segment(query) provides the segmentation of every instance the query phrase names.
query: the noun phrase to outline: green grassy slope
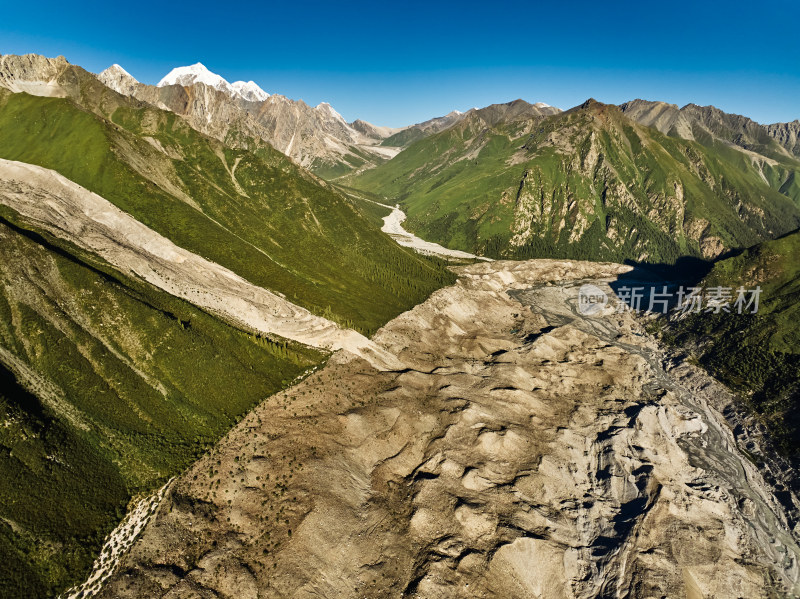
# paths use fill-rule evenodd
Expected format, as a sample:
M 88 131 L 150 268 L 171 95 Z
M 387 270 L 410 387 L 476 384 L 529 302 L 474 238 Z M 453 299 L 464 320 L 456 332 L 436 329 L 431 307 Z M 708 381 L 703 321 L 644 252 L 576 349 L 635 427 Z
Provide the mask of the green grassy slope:
M 83 579 L 105 535 L 119 520 L 132 493 L 150 491 L 181 470 L 222 436 L 246 411 L 325 358 L 317 352 L 291 344 L 276 343 L 237 330 L 186 303 L 118 273 L 71 248 L 2 220 L 0 224 L 0 429 L 0 597 L 46 597 Z
M 627 259 L 673 263 L 679 256 L 713 256 L 727 248 L 746 247 L 800 226 L 800 194 L 795 182 L 800 162 L 759 160 L 711 139 L 709 145 L 672 138 L 628 120 L 618 108 L 591 102 L 556 116 L 489 120 L 478 111 L 449 129 L 412 144 L 392 160 L 347 182 L 352 186 L 384 195 L 392 203 L 399 200 L 408 212 L 408 227 L 423 237 L 450 247 L 497 257 L 570 257 L 621 261 Z
M 796 231 L 781 238 L 760 244 L 736 256 L 717 262 L 701 284 L 706 287 L 724 286 L 736 289 L 741 286 L 750 289 L 760 286 L 762 290 L 758 314 L 753 315 L 721 314 L 698 314 L 671 323 L 664 330 L 668 340 L 696 348 L 700 363 L 722 381 L 743 394 L 748 405 L 764 422 L 782 449 L 796 460 L 800 457 L 800 231 Z
M 390 136 L 382 141 L 381 145 L 389 147 L 401 147 L 409 145 L 414 142 L 425 137 L 425 133 L 421 129 L 412 127 L 398 132 Z
M 379 227 L 383 227 L 383 218 L 391 213 L 391 209 L 386 207 L 382 197 L 367 191 L 360 190 L 334 183 L 333 185 L 339 192 L 353 200 L 353 204 L 361 213 L 366 218 Z
M 191 129 L 176 115 L 121 97 L 91 78 L 75 83 L 75 98 L 93 110 L 84 109 L 69 99 L 45 98 L 0 91 L 0 157 L 51 167 L 81 185 L 101 195 L 179 245 L 227 267 L 256 284 L 282 293 L 294 302 L 368 334 L 399 313 L 420 302 L 435 289 L 452 281 L 452 275 L 436 263 L 396 245 L 344 198 L 266 144 L 252 141 L 253 151 L 234 150 Z
M 73 246 L 26 228 L 13 211 L 0 208 L 0 419 L 0 597 L 49 597 L 84 579 L 104 536 L 119 521 L 132 494 L 151 491 L 185 467 L 229 429 L 244 412 L 325 358 L 319 352 L 254 336 L 238 330 L 188 304 L 118 272 Z M 367 333 L 454 279 L 444 264 L 399 247 L 380 232 L 379 212 L 341 194 L 264 143 L 248 140 L 249 151 L 235 150 L 198 133 L 173 114 L 116 94 L 81 69 L 70 67 L 59 79 L 70 98 L 42 98 L 0 90 L 0 157 L 49 167 L 104 197 L 177 244 L 233 270 L 254 283 L 284 294 L 289 300 Z

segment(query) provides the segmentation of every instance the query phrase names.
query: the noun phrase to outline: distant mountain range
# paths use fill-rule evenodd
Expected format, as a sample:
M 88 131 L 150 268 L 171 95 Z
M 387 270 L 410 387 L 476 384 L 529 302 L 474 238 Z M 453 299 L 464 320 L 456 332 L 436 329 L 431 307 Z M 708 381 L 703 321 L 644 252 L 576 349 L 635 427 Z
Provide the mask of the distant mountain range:
M 409 226 L 424 237 L 456 249 L 498 257 L 563 256 L 602 259 L 670 262 L 684 255 L 710 258 L 778 236 L 800 225 L 800 122 L 765 125 L 715 108 L 635 100 L 616 106 L 590 101 L 565 112 L 542 103 L 530 104 L 521 100 L 450 114 L 398 129 L 377 126 L 359 119 L 349 123 L 326 102 L 313 107 L 264 90 L 252 81 L 228 82 L 199 63 L 173 69 L 155 86 L 139 83 L 119 65 L 113 65 L 95 77 L 108 88 L 149 105 L 180 115 L 192 128 L 235 148 L 254 149 L 264 141 L 318 175 L 378 195 L 389 203 L 401 202 L 407 210 Z M 84 72 L 61 57 L 54 59 L 30 55 L 0 57 L 0 86 L 44 96 L 77 97 L 76 73 Z
M 796 142 L 798 123 L 763 126 L 743 117 L 726 114 L 713 107 L 677 106 L 638 100 L 616 107 L 591 100 L 565 112 L 517 101 L 467 112 L 447 129 L 414 141 L 391 161 L 344 179 L 352 186 L 382 195 L 392 203 L 399 201 L 407 211 L 409 226 L 423 237 L 450 247 L 498 258 L 561 257 L 622 261 L 672 262 L 684 255 L 714 258 L 731 249 L 750 246 L 800 226 L 800 157 Z
M 195 129 L 236 147 L 246 147 L 250 138 L 266 141 L 301 165 L 326 178 L 333 178 L 355 171 L 367 170 L 393 157 L 406 145 L 450 126 L 462 118 L 464 113 L 456 111 L 421 123 L 398 128 L 378 126 L 359 119 L 349 123 L 328 103 L 323 102 L 314 107 L 278 94 L 269 94 L 252 81 L 228 82 L 199 63 L 189 66 L 175 68 L 154 86 L 140 83 L 120 65 L 114 64 L 96 76 L 99 80 L 114 91 L 180 115 Z M 12 56 L 0 56 L 0 85 L 15 91 L 25 91 L 35 95 L 62 96 L 67 94 L 58 78 L 72 67 L 63 57 L 52 59 L 36 55 Z
M 228 82 L 199 64 L 175 68 L 155 86 L 140 83 L 116 64 L 97 75 L 100 80 L 114 90 L 181 115 L 196 129 L 232 145 L 244 146 L 246 136 L 264 140 L 305 167 L 327 176 L 368 164 L 376 164 L 390 158 L 397 150 L 379 147 L 380 142 L 396 130 L 375 127 L 367 123 L 350 124 L 326 102 L 315 107 L 276 94 L 270 95 L 253 82 Z
M 797 138 L 800 133 L 800 120 L 784 123 L 762 125 L 744 116 L 726 113 L 713 106 L 702 107 L 694 104 L 688 104 L 682 108 L 672 104 L 637 99 L 620 105 L 620 108 L 625 115 L 641 124 L 652 127 L 669 136 L 698 141 L 707 144 L 712 139 L 779 160 L 789 157 L 800 158 L 800 143 Z
M 99 74 L 98 79 L 112 89 L 184 116 L 194 128 L 228 143 L 239 145 L 246 143 L 241 136 L 260 138 L 319 175 L 331 178 L 357 170 L 366 170 L 391 158 L 410 142 L 448 127 L 463 115 L 459 111 L 418 124 L 400 128 L 380 127 L 359 119 L 349 123 L 328 103 L 323 102 L 314 107 L 276 94 L 270 95 L 252 81 L 230 83 L 220 76 L 211 72 L 201 62 L 190 66 L 175 68 L 154 87 L 138 82 L 119 65 L 113 65 Z

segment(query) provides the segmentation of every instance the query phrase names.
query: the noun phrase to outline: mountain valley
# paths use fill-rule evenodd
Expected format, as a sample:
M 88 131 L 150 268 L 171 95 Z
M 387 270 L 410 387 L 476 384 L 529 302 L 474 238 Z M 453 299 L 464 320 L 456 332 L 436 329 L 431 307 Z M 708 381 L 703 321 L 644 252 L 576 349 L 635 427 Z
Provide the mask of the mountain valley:
M 769 599 L 800 596 L 800 328 L 800 122 L 764 124 L 708 106 L 633 100 L 616 105 L 590 100 L 568 109 L 518 100 L 448 114 L 398 128 L 345 119 L 326 101 L 313 107 L 253 81 L 228 81 L 199 63 L 173 68 L 154 85 L 140 82 L 117 63 L 95 75 L 66 59 L 0 54 L 0 472 L 0 598 L 452 597 Z M 758 288 L 761 301 L 757 315 L 725 310 L 660 315 L 627 310 L 618 290 L 640 272 L 658 273 L 657 283 L 712 289 Z M 587 285 L 605 299 L 597 312 L 585 313 L 580 304 Z
M 669 135 L 626 118 L 633 112 L 630 102 L 627 110 L 591 101 L 563 113 L 547 111 L 520 100 L 471 112 L 452 127 L 414 143 L 389 162 L 355 176 L 348 184 L 400 202 L 408 214 L 410 230 L 448 247 L 494 257 L 530 258 L 555 256 L 584 259 L 672 263 L 683 255 L 713 259 L 732 249 L 746 247 L 800 227 L 800 189 L 795 185 L 800 157 L 779 145 L 762 127 L 750 122 L 765 138 L 764 146 L 737 145 L 708 135 L 703 142 Z M 637 112 L 638 117 L 649 123 L 656 119 Z M 683 129 L 669 124 L 669 132 Z

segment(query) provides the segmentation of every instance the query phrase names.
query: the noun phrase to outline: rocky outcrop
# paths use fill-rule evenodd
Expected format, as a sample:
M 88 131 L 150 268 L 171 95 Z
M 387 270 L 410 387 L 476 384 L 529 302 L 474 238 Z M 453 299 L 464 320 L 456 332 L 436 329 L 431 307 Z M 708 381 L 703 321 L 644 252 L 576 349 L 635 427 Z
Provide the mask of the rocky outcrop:
M 98 79 L 106 86 L 123 95 L 129 96 L 133 95 L 140 84 L 137 80 L 126 71 L 120 65 L 114 64 L 99 74 Z
M 50 97 L 62 97 L 67 94 L 58 83 L 58 78 L 70 65 L 62 55 L 53 59 L 33 54 L 25 55 L 0 55 L 0 87 L 4 87 L 16 93 L 25 92 L 34 95 Z
M 372 339 L 404 364 L 397 370 L 378 372 L 363 361 L 336 354 L 324 368 L 295 387 L 264 402 L 172 486 L 164 502 L 101 592 L 100 597 L 529 597 L 533 598 L 664 597 L 764 598 L 798 590 L 800 548 L 784 510 L 758 471 L 741 453 L 719 410 L 712 380 L 704 388 L 663 366 L 664 355 L 629 313 L 617 313 L 615 299 L 602 311 L 587 317 L 576 310 L 578 287 L 589 279 L 610 293 L 605 282 L 629 267 L 582 261 L 487 262 L 460 268 L 461 280 L 388 324 Z
M 663 102 L 654 102 L 637 99 L 632 101 L 621 104 L 620 108 L 627 117 L 644 125 L 655 128 L 667 135 L 674 135 L 686 139 L 695 139 L 692 130 L 692 124 L 676 105 Z
M 768 134 L 775 139 L 783 146 L 797 156 L 800 156 L 800 120 L 795 120 L 788 123 L 780 123 L 768 125 L 766 127 Z
M 701 106 L 691 103 L 681 108 L 673 104 L 636 99 L 619 105 L 626 116 L 644 125 L 655 128 L 667 135 L 692 140 L 698 137 L 718 140 L 737 148 L 756 153 L 772 158 L 800 157 L 800 147 L 797 140 L 797 133 L 800 128 L 799 122 L 762 125 L 744 116 L 725 112 L 713 106 Z

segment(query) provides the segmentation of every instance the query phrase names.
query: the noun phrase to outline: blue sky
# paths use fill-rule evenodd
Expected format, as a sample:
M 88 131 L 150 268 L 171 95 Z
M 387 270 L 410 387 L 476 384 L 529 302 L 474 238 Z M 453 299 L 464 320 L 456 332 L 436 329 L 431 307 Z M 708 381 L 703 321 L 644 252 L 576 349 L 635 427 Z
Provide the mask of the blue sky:
M 60 54 L 95 73 L 117 62 L 142 82 L 155 83 L 173 67 L 201 62 L 230 81 L 251 78 L 268 91 L 315 104 L 327 100 L 349 120 L 360 118 L 382 125 L 401 126 L 446 113 L 521 98 L 569 108 L 591 97 L 614 104 L 637 97 L 677 103 L 711 104 L 765 123 L 800 119 L 800 2 L 789 0 L 754 2 L 548 2 L 358 2 L 345 4 L 290 1 L 277 3 L 196 2 L 189 5 L 145 0 L 116 6 L 107 2 L 62 3 L 45 1 L 5 3 L 0 18 L 0 53 Z

